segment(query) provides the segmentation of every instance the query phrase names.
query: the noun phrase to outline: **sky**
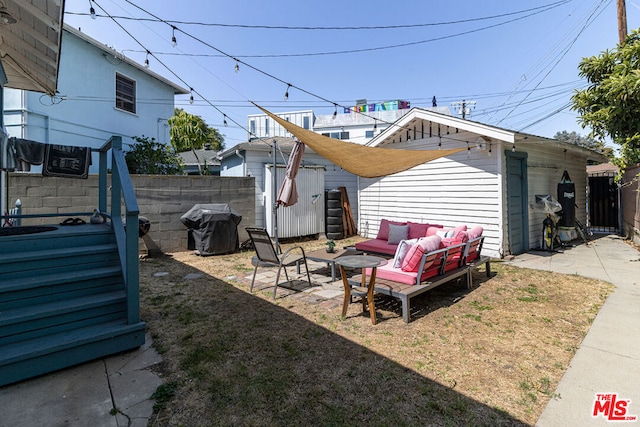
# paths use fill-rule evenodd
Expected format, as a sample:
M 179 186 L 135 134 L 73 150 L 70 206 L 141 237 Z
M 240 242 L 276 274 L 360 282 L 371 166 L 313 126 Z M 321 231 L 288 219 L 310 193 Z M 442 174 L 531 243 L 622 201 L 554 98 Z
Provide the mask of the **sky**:
M 549 137 L 562 130 L 587 135 L 570 106 L 572 93 L 587 86 L 578 74 L 578 65 L 582 59 L 616 47 L 618 40 L 616 0 L 526 0 L 522 1 L 486 0 L 386 0 L 309 2 L 297 0 L 236 0 L 232 1 L 204 0 L 162 1 L 153 0 L 66 0 L 64 22 L 142 65 L 148 57 L 150 69 L 193 92 L 194 103 L 189 102 L 190 95 L 176 96 L 176 106 L 199 116 L 225 136 L 226 149 L 247 140 L 247 115 L 260 113 L 252 101 L 277 113 L 312 109 L 317 114 L 331 114 L 364 98 L 370 103 L 405 99 L 414 107 L 431 107 L 434 95 L 439 106 L 450 106 L 455 115 L 462 100 L 469 108 L 468 119 L 507 129 Z M 628 32 L 640 27 L 640 0 L 626 0 Z M 91 5 L 97 11 L 95 20 L 89 14 Z

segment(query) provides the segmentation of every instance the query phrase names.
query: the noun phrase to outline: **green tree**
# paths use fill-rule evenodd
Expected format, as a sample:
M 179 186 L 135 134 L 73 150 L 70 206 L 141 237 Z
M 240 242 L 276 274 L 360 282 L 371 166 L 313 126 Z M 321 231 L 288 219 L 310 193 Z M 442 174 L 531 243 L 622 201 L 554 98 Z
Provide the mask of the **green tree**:
M 573 109 L 579 113 L 582 126 L 592 128 L 592 136 L 598 138 L 610 137 L 615 144 L 620 146 L 619 157 L 613 161 L 623 169 L 640 162 L 640 31 L 634 30 L 627 38 L 614 49 L 604 51 L 598 56 L 583 58 L 579 65 L 579 76 L 586 78 L 589 85 L 586 89 L 577 91 L 572 97 Z
M 131 138 L 137 142 L 131 145 L 131 149 L 125 153 L 125 159 L 129 173 L 135 174 L 174 175 L 180 175 L 184 174 L 184 168 L 180 157 L 172 146 L 157 142 L 152 138 L 143 136 L 139 137 L 135 136 Z
M 204 148 L 205 144 L 210 144 L 212 150 L 220 151 L 224 149 L 224 138 L 217 129 L 208 126 L 203 119 L 199 116 L 188 113 L 182 109 L 176 108 L 174 112 L 174 116 L 169 119 L 171 143 L 178 152 Z
M 609 158 L 613 158 L 614 154 L 614 150 L 610 147 L 606 147 L 604 143 L 589 136 L 583 136 L 575 132 L 560 131 L 555 134 L 553 138 L 557 140 L 570 143 L 602 153 Z

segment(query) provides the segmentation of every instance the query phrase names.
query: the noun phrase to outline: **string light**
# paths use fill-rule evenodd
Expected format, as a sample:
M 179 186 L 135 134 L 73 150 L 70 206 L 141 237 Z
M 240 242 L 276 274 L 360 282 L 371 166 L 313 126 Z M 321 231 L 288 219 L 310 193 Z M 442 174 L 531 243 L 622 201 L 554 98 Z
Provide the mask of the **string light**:
M 333 115 L 333 119 L 335 120 L 337 116 L 337 105 L 338 104 L 334 103 L 334 107 L 335 109 Z
M 512 147 L 512 150 L 511 151 L 515 153 L 516 151 L 516 149 L 515 142 Z
M 235 65 L 235 72 L 238 73 L 240 69 L 239 65 L 239 61 L 238 60 L 234 58 L 236 62 Z
M 223 114 L 223 124 L 226 128 L 228 125 L 228 123 L 226 118 L 226 114 Z
M 96 12 L 91 2 L 91 0 L 89 0 L 90 6 L 90 16 L 92 19 L 96 19 Z
M 173 47 L 176 47 L 177 45 L 177 40 L 175 36 L 175 31 L 176 27 L 174 26 L 172 26 L 172 35 L 171 42 Z
M 374 128 L 373 126 L 374 133 L 377 129 L 377 121 L 378 120 L 374 119 Z
M 193 90 L 193 88 L 190 88 L 190 96 L 189 103 L 192 104 L 194 103 Z
M 439 140 L 438 145 L 438 149 L 440 150 L 442 146 L 442 141 L 440 136 L 438 136 Z
M 291 86 L 291 84 L 288 84 L 284 97 L 284 100 L 287 101 L 288 101 L 289 95 L 289 89 Z
M 488 152 L 488 156 L 491 156 L 492 150 L 492 145 L 490 142 Z
M 149 57 L 150 51 L 147 50 L 145 59 L 144 64 L 145 68 L 149 68 Z

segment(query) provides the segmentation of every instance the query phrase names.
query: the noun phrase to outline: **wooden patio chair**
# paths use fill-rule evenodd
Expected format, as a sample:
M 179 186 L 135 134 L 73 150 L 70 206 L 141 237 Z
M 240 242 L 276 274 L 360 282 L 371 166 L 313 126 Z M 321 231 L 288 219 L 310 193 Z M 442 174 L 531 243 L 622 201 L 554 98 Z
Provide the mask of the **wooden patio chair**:
M 295 246 L 280 254 L 276 250 L 270 237 L 265 228 L 245 227 L 253 244 L 257 258 L 250 288 L 250 292 L 252 292 L 258 267 L 266 265 L 277 266 L 278 270 L 275 281 L 273 297 L 275 300 L 281 271 L 284 270 L 287 281 L 291 284 L 286 267 L 295 265 L 299 274 L 300 262 L 304 263 L 308 282 L 311 287 L 311 283 L 306 256 L 304 250 L 301 246 Z

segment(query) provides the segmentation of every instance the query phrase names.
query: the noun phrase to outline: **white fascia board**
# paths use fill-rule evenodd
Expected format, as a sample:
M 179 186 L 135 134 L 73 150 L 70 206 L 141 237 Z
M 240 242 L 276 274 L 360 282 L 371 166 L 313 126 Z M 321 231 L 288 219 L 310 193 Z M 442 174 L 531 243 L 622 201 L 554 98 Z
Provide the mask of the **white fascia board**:
M 409 112 L 370 141 L 367 145 L 374 146 L 379 145 L 385 141 L 387 137 L 396 132 L 399 127 L 403 127 L 412 121 L 416 119 L 428 121 L 450 127 L 484 136 L 509 143 L 515 143 L 517 133 L 512 131 L 447 115 L 437 113 L 430 111 L 415 108 Z

